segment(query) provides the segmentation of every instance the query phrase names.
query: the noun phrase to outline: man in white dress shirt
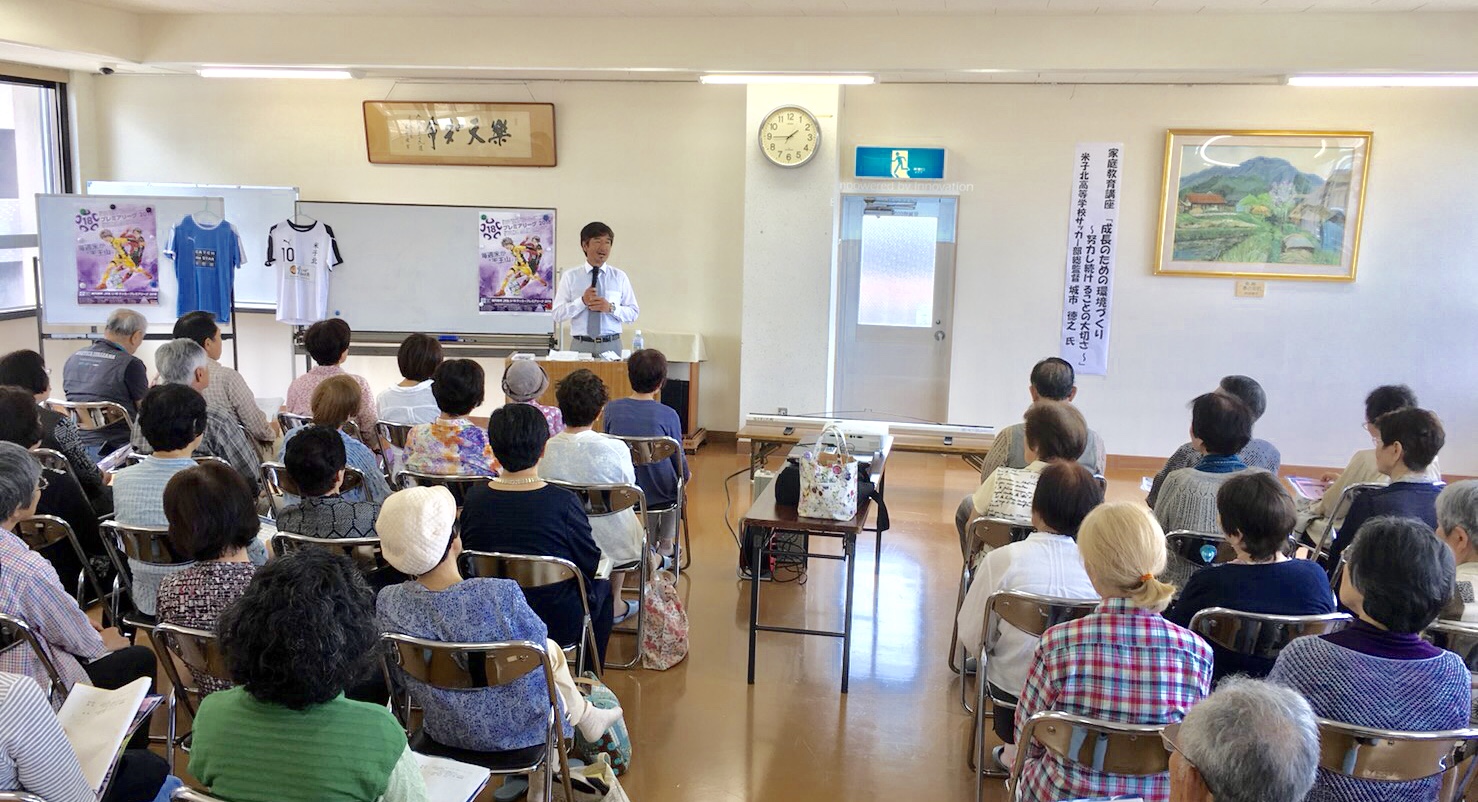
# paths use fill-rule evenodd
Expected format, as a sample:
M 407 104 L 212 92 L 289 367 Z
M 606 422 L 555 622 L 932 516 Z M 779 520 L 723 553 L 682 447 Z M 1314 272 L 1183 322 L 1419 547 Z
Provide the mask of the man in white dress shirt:
M 623 324 L 634 323 L 639 315 L 639 306 L 627 275 L 617 267 L 607 264 L 614 237 L 612 229 L 603 222 L 591 222 L 582 229 L 580 239 L 586 261 L 584 265 L 564 271 L 559 282 L 553 308 L 555 324 L 571 321 L 571 349 L 592 354 L 622 350 L 620 339 Z

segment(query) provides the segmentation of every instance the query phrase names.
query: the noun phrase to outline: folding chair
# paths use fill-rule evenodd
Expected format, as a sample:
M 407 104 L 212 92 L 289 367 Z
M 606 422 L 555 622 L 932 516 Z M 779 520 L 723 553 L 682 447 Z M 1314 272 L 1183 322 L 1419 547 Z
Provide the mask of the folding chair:
M 282 411 L 277 413 L 277 421 L 281 430 L 284 435 L 293 430 L 312 424 L 312 417 L 309 415 L 304 415 Z
M 1236 551 L 1223 534 L 1188 530 L 1175 530 L 1165 534 L 1167 551 L 1172 555 L 1177 556 L 1198 567 L 1204 567 L 1234 561 L 1237 557 Z
M 30 450 L 32 457 L 44 468 L 70 474 L 75 479 L 76 477 L 70 462 L 62 453 L 53 449 L 37 447 Z
M 182 748 L 188 753 L 191 732 L 179 733 L 177 722 L 177 704 L 183 704 L 193 723 L 198 710 L 200 700 L 213 690 L 202 687 L 199 680 L 206 676 L 226 686 L 232 685 L 224 654 L 213 632 L 161 622 L 155 628 L 153 636 L 171 686 L 170 695 L 166 698 L 167 712 L 167 758 L 172 772 L 174 768 L 176 748 Z M 191 680 L 186 683 L 176 661 L 188 668 Z
M 501 752 L 481 752 L 459 749 L 435 742 L 426 735 L 423 727 L 408 733 L 412 750 L 422 754 L 444 757 L 483 767 L 498 775 L 528 774 L 547 764 L 554 753 L 558 754 L 560 779 L 566 799 L 574 799 L 569 780 L 569 765 L 562 732 L 563 724 L 552 666 L 543 644 L 526 641 L 483 643 L 445 643 L 394 633 L 383 633 L 380 638 L 393 650 L 381 659 L 387 683 L 392 692 L 392 704 L 403 723 L 410 720 L 411 697 L 407 682 L 397 701 L 395 678 L 390 666 L 395 664 L 410 679 L 440 690 L 463 691 L 493 688 L 510 684 L 535 671 L 542 671 L 549 704 L 545 743 L 526 748 Z M 553 773 L 546 770 L 543 799 L 553 799 Z
M 644 532 L 650 531 L 647 526 L 645 494 L 635 484 L 578 484 L 546 479 L 548 484 L 564 488 L 576 494 L 589 518 L 610 517 L 628 510 L 634 510 Z M 637 647 L 631 660 L 625 663 L 605 663 L 606 668 L 632 669 L 640 660 L 640 648 L 645 630 L 645 608 L 646 588 L 651 576 L 650 550 L 644 547 L 640 559 L 635 563 L 613 567 L 613 571 L 639 570 L 640 585 L 637 590 L 638 604 L 635 630 L 620 628 L 611 631 L 635 635 Z M 612 591 L 615 602 L 624 602 L 624 581 L 619 588 L 614 581 Z
M 1299 637 L 1328 634 L 1347 628 L 1354 622 L 1352 616 L 1342 613 L 1291 616 L 1247 612 L 1221 607 L 1200 609 L 1192 618 L 1189 628 L 1210 643 L 1239 654 L 1273 661 L 1291 641 Z
M 127 526 L 114 521 L 106 521 L 101 524 L 103 539 L 117 572 L 120 588 L 126 588 L 132 609 L 128 612 L 121 612 L 120 627 L 131 630 L 142 629 L 152 634 L 157 622 L 153 616 L 144 614 L 139 610 L 133 596 L 133 579 L 127 563 L 128 559 L 158 567 L 174 567 L 189 564 L 192 560 L 177 554 L 170 543 L 166 527 Z
M 459 557 L 458 566 L 462 576 L 469 578 L 496 578 L 514 580 L 524 590 L 554 585 L 574 580 L 581 601 L 583 614 L 582 633 L 579 643 L 571 645 L 561 644 L 567 659 L 577 667 L 577 675 L 590 668 L 599 676 L 601 668 L 590 656 L 598 652 L 585 577 L 572 562 L 559 557 L 527 555 L 496 552 L 464 551 Z
M 974 567 L 984 547 L 998 548 L 1015 541 L 1017 533 L 1023 529 L 1018 523 L 1004 519 L 975 517 L 966 526 L 966 542 L 955 610 L 957 617 L 974 576 Z M 958 640 L 958 625 L 956 621 L 952 626 L 948 658 L 948 666 L 953 673 L 965 674 L 964 655 Z M 968 713 L 971 709 L 965 699 L 965 689 L 962 682 L 961 701 Z
M 1379 782 L 1408 782 L 1443 775 L 1443 787 L 1438 799 L 1442 802 L 1461 802 L 1472 777 L 1474 762 L 1459 776 L 1453 769 L 1474 756 L 1474 747 L 1478 740 L 1478 729 L 1470 728 L 1438 732 L 1407 732 L 1362 727 L 1320 718 L 1318 722 L 1320 738 L 1320 767 L 1329 772 L 1357 779 Z
M 289 532 L 279 532 L 270 538 L 274 554 L 282 556 L 304 548 L 318 548 L 327 550 L 348 558 L 368 577 L 384 570 L 389 567 L 383 556 L 380 539 L 376 537 L 350 538 L 317 538 Z
M 5 791 L 0 793 L 0 802 L 46 802 L 48 801 L 36 795 L 22 791 Z
M 0 654 L 4 654 L 23 647 L 32 650 L 47 677 L 49 685 L 48 699 L 57 703 L 65 701 L 68 695 L 68 690 L 66 685 L 45 647 L 30 625 L 23 618 L 7 613 L 0 613 Z
M 302 497 L 302 492 L 288 473 L 284 464 L 280 462 L 263 462 L 261 468 L 263 486 L 267 491 L 271 516 L 274 521 L 280 513 L 288 495 Z M 338 491 L 342 494 L 364 486 L 364 475 L 355 468 L 346 466 L 344 479 Z
M 988 598 L 981 643 L 977 645 L 979 671 L 976 676 L 976 703 L 973 709 L 966 704 L 966 709 L 974 714 L 971 755 L 976 773 L 977 801 L 983 791 L 983 781 L 986 776 L 999 776 L 999 772 L 986 769 L 984 721 L 1007 712 L 1013 716 L 1017 702 L 1001 697 L 992 691 L 984 672 L 986 645 L 994 640 L 1002 624 L 1008 623 L 1029 636 L 1040 639 L 1047 630 L 1056 625 L 1083 617 L 1093 612 L 1099 604 L 1099 599 L 1068 599 L 1016 591 L 997 591 Z M 987 714 L 985 703 L 989 696 L 993 710 Z
M 406 448 L 409 435 L 415 425 L 395 423 L 381 420 L 376 423 L 380 454 L 384 464 L 386 475 L 392 486 L 397 485 L 396 476 L 403 467 L 403 455 Z
M 658 543 L 669 522 L 675 518 L 677 527 L 681 529 L 680 538 L 675 539 L 674 575 L 680 576 L 681 570 L 690 567 L 690 534 L 687 524 L 685 490 L 686 482 L 679 470 L 676 488 L 676 501 L 669 504 L 647 507 L 648 538 L 653 544 Z M 670 460 L 675 456 L 683 453 L 682 444 L 676 439 L 664 436 L 644 437 L 608 436 L 624 442 L 630 450 L 634 466 L 650 466 Z
M 1471 671 L 1478 667 L 1478 624 L 1457 621 L 1439 620 L 1429 625 L 1422 633 L 1422 637 L 1435 646 L 1459 655 Z
M 33 550 L 39 552 L 66 540 L 81 565 L 77 586 L 77 600 L 80 607 L 86 609 L 84 591 L 86 586 L 90 586 L 97 599 L 107 607 L 109 603 L 109 596 L 105 591 L 75 533 L 67 521 L 59 517 L 50 515 L 37 515 L 17 522 L 15 533 Z M 115 616 L 112 620 L 116 622 L 117 608 L 109 608 L 109 614 Z
M 1309 559 L 1326 564 L 1330 549 L 1342 534 L 1344 520 L 1355 500 L 1362 494 L 1386 486 L 1379 483 L 1357 483 L 1347 486 L 1341 494 L 1328 519 L 1330 523 L 1320 540 L 1308 544 L 1313 549 Z M 1332 566 L 1326 566 L 1330 571 L 1331 580 L 1334 580 L 1335 573 Z M 1340 521 L 1342 525 L 1338 528 L 1333 526 L 1333 521 Z
M 46 406 L 53 411 L 68 416 L 81 431 L 96 431 L 124 424 L 132 431 L 135 424 L 133 415 L 119 403 L 109 401 L 73 402 L 51 399 L 46 402 Z M 114 464 L 121 459 L 120 454 L 131 453 L 132 447 L 126 445 L 109 454 L 100 456 L 99 467 L 110 463 Z
M 204 792 L 184 787 L 182 787 L 171 793 L 170 802 L 230 802 L 221 798 L 212 796 Z
M 458 474 L 440 475 L 402 469 L 397 476 L 401 489 L 423 486 L 445 486 L 452 494 L 459 510 L 463 507 L 466 493 L 473 487 L 486 484 L 494 478 L 492 475 L 472 474 Z
M 1095 772 L 1134 776 L 1151 776 L 1168 772 L 1170 754 L 1161 737 L 1165 725 L 1141 725 L 1118 723 L 1054 711 L 1043 711 L 1028 719 L 1018 740 L 1017 754 L 1007 784 L 1007 799 L 1017 799 L 1020 781 L 1031 745 L 1036 743 L 1060 758 Z M 981 799 L 981 783 L 977 780 L 977 801 Z

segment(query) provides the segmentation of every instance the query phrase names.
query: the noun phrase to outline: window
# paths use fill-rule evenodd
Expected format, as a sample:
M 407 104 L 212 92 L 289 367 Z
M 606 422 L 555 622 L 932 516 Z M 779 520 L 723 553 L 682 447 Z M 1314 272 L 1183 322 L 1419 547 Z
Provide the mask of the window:
M 66 141 L 64 115 L 64 89 L 62 84 L 9 78 L 0 74 L 0 314 L 35 308 L 36 291 L 32 261 L 37 255 L 38 236 L 35 195 L 66 192 L 64 149 Z
M 891 216 L 866 214 L 862 219 L 858 320 L 859 325 L 922 327 L 931 327 L 934 307 L 936 243 L 939 221 L 934 217 Z

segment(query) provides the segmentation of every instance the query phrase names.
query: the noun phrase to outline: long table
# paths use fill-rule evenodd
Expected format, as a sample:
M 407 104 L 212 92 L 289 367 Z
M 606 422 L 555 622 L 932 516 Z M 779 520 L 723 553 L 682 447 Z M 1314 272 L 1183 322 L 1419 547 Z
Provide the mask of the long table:
M 891 435 L 892 451 L 951 455 L 958 456 L 978 471 L 996 436 L 992 434 L 957 435 L 949 437 L 908 434 Z M 746 424 L 737 434 L 737 439 L 750 443 L 750 474 L 765 467 L 766 460 L 778 449 L 795 445 L 805 439 L 814 440 L 821 432 L 825 422 L 818 421 L 814 427 L 792 427 L 764 424 Z
M 795 506 L 777 504 L 775 496 L 776 482 L 771 482 L 752 503 L 742 522 L 741 532 L 747 533 L 751 527 L 766 531 L 766 535 L 753 538 L 750 566 L 751 604 L 749 616 L 748 684 L 754 684 L 758 632 L 771 632 L 841 638 L 843 642 L 841 692 L 848 693 L 849 678 L 856 540 L 864 530 L 872 507 L 869 499 L 859 497 L 857 514 L 848 521 L 800 517 Z M 839 631 L 765 625 L 759 622 L 760 570 L 766 556 L 773 554 L 801 556 L 792 551 L 768 548 L 774 532 L 801 532 L 808 536 L 805 558 L 843 561 L 845 573 L 845 596 L 843 612 L 843 629 Z M 881 449 L 868 466 L 868 476 L 881 495 L 887 457 L 892 448 L 891 438 L 885 438 Z M 810 537 L 836 538 L 842 541 L 842 555 L 811 552 L 809 547 Z M 877 529 L 879 555 L 883 531 L 881 525 Z

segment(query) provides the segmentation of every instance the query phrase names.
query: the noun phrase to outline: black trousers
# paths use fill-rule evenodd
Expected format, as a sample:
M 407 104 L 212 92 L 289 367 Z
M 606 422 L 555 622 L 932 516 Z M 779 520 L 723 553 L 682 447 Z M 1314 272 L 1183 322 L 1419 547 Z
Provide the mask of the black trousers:
M 150 751 L 137 749 L 127 749 L 121 756 L 111 784 L 103 802 L 150 802 L 156 798 L 169 773 L 168 763 L 164 758 Z
M 157 662 L 155 654 L 145 646 L 132 646 L 111 653 L 82 666 L 95 687 L 112 690 L 118 689 L 142 677 L 149 677 L 153 689 L 156 676 Z M 128 743 L 128 749 L 149 749 L 147 722 L 132 737 Z
M 995 734 L 1006 744 L 1012 744 L 1016 743 L 1014 725 L 1016 709 L 1016 705 L 1019 701 L 1018 697 L 1006 692 L 991 684 L 991 696 L 1012 702 L 1010 707 L 994 706 L 993 726 Z

